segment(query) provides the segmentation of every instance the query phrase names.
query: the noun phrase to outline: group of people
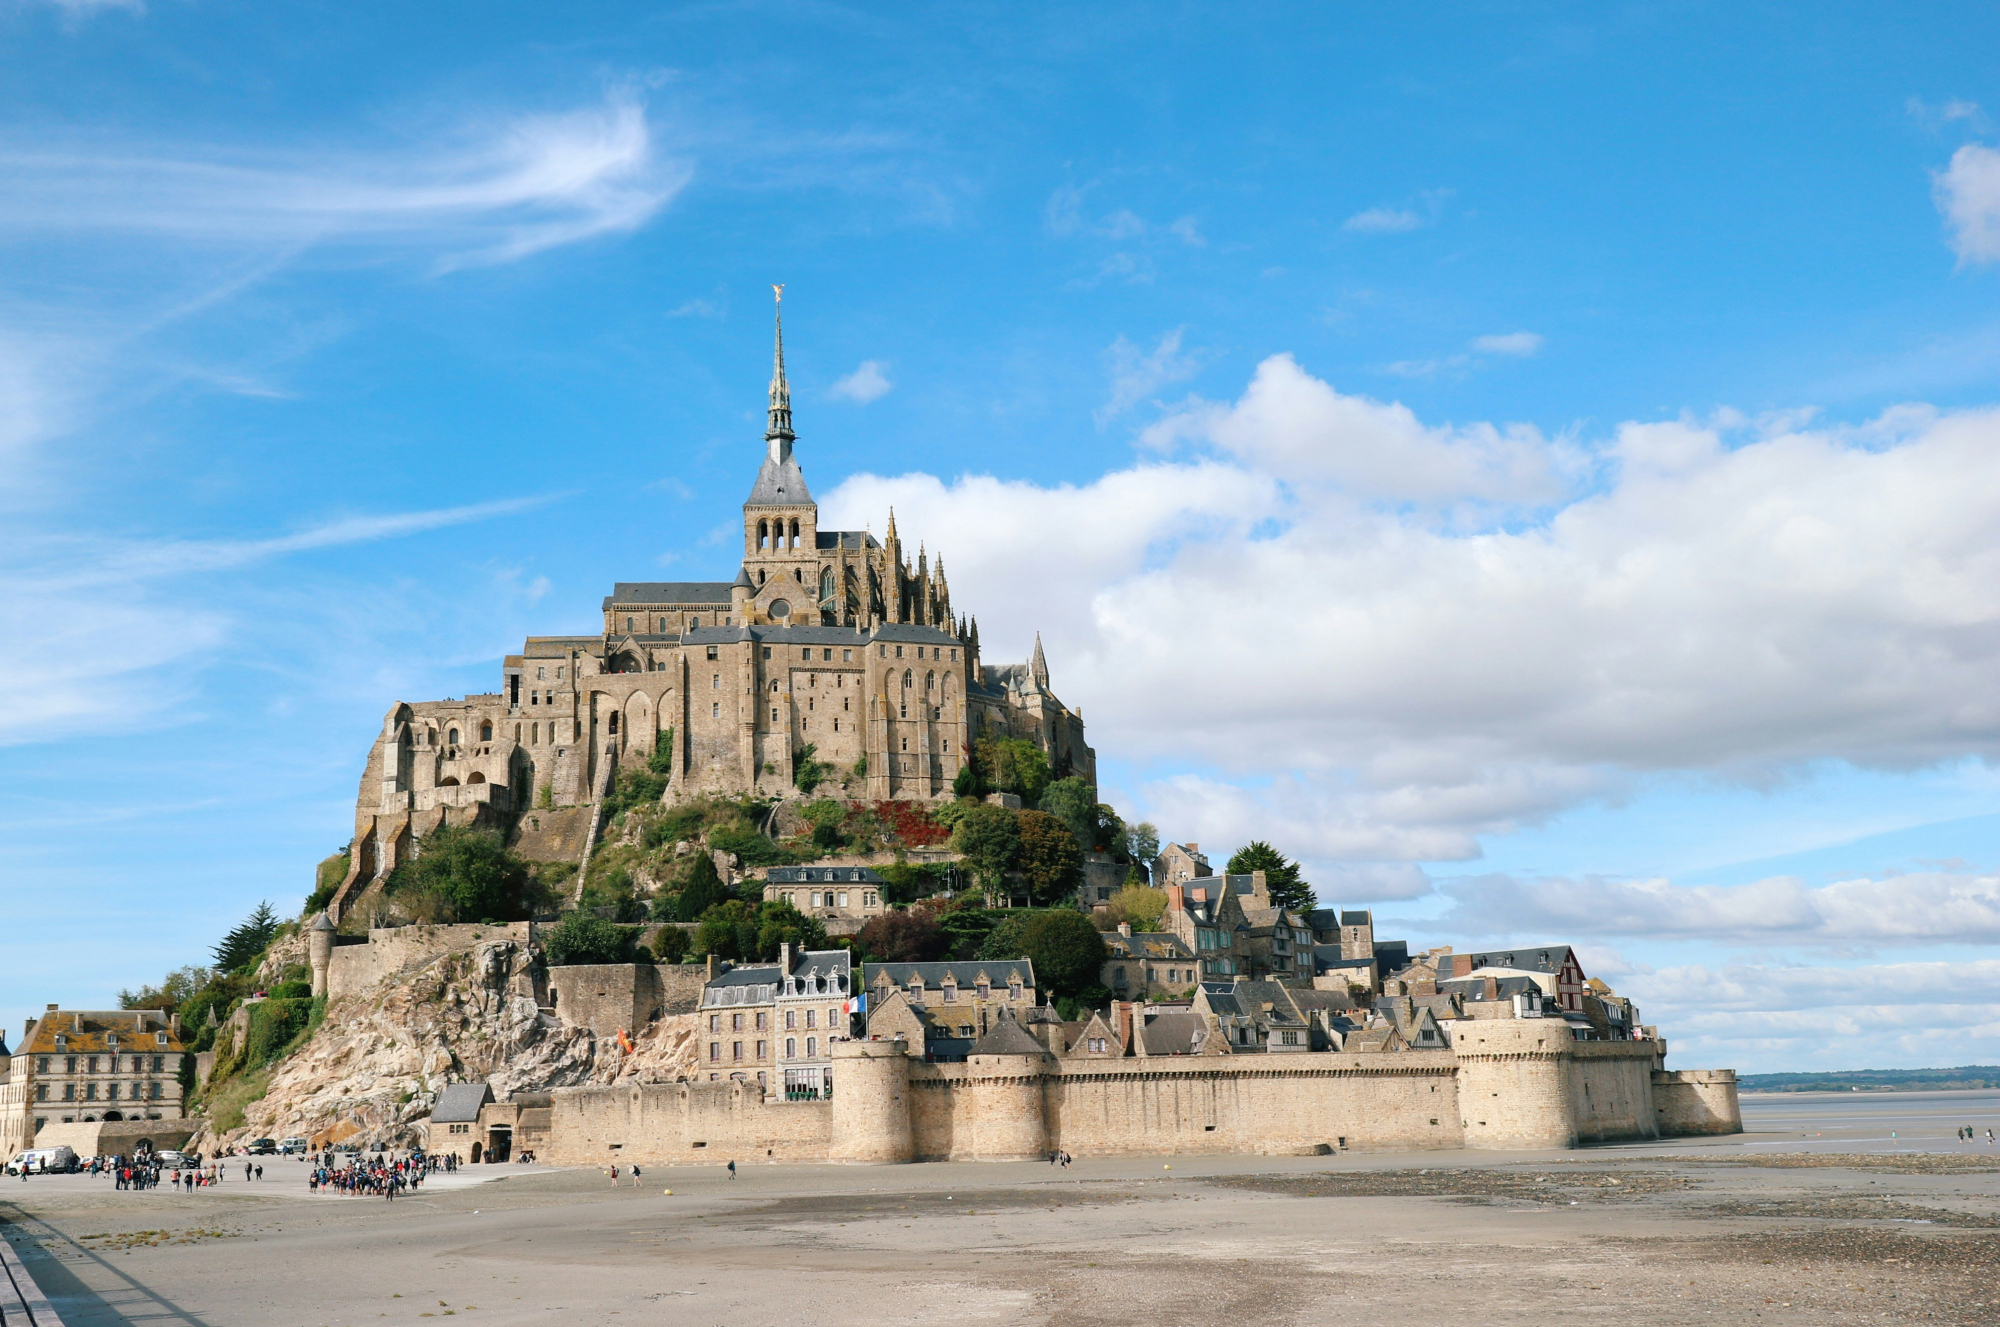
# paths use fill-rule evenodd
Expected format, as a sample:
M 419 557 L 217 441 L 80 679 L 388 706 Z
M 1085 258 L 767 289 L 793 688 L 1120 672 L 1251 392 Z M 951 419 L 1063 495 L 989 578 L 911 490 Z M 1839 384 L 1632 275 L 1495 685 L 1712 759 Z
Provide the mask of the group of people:
M 1965 1126 L 1956 1131 L 1959 1139 L 1965 1141 L 1976 1141 L 1975 1127 L 1971 1126 Z M 1995 1135 L 1993 1129 L 1989 1128 L 1985 1132 L 1985 1140 L 1988 1145 L 1993 1145 L 1995 1141 Z
M 416 1190 L 433 1170 L 455 1170 L 455 1156 L 438 1157 L 415 1153 L 405 1159 L 391 1160 L 380 1153 L 371 1161 L 355 1153 L 347 1165 L 335 1167 L 333 1153 L 322 1156 L 307 1177 L 310 1192 L 332 1191 L 348 1197 L 378 1196 L 392 1202 L 400 1194 Z

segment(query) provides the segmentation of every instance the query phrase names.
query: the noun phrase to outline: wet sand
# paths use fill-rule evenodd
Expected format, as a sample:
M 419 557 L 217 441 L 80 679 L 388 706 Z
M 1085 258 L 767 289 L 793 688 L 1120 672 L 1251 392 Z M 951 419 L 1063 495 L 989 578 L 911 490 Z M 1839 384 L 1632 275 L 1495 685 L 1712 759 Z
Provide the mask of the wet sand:
M 464 1317 L 495 1324 L 636 1321 L 710 1325 L 967 1323 L 1178 1324 L 1219 1322 L 1372 1324 L 1470 1313 L 1481 1323 L 2000 1323 L 2000 1149 L 1956 1143 L 1936 1119 L 2000 1128 L 2000 1094 L 1924 1094 L 1945 1102 L 1745 1104 L 1752 1132 L 1738 1138 L 1533 1154 L 1480 1153 L 1082 1160 L 1066 1172 L 1043 1165 L 744 1166 L 734 1182 L 717 1165 L 657 1170 L 615 1189 L 601 1172 L 498 1166 L 398 1202 L 307 1196 L 298 1163 L 267 1164 L 267 1181 L 190 1195 L 117 1193 L 102 1179 L 40 1178 L 0 1190 L 5 1234 L 70 1327 L 133 1322 L 210 1327 L 347 1325 Z

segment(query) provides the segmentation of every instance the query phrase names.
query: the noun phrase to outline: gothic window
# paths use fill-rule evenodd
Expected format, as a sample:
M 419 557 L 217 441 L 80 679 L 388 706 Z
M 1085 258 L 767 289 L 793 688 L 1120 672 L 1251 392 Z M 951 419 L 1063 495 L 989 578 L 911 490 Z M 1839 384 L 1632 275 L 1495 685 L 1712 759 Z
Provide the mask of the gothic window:
M 627 615 L 625 622 L 625 629 L 628 633 L 634 631 L 634 617 Z
M 493 727 L 490 722 L 482 722 L 480 731 L 481 735 L 480 740 L 483 742 L 488 742 L 492 740 Z
M 459 740 L 458 730 L 455 727 L 448 730 L 447 744 L 454 746 L 458 744 Z
M 760 586 L 764 584 L 766 579 L 766 572 L 764 569 L 760 569 L 758 574 L 759 584 Z
M 771 684 L 771 691 L 775 694 L 779 692 L 780 688 L 779 681 L 774 679 Z
M 539 723 L 530 724 L 530 744 L 539 745 L 540 741 Z
M 913 685 L 913 671 L 905 669 L 902 680 L 902 685 L 907 688 Z
M 936 690 L 936 681 L 935 672 L 927 673 L 926 682 L 926 688 L 927 692 Z
M 781 598 L 771 602 L 768 611 L 771 617 L 782 620 L 789 616 L 791 609 L 788 601 Z

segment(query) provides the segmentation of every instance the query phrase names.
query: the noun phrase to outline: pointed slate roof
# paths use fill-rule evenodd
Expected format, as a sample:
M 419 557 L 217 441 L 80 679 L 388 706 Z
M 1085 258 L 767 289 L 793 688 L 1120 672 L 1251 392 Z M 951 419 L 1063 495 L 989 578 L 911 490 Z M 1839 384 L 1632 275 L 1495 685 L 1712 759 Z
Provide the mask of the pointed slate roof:
M 970 1051 L 971 1055 L 1047 1055 L 1046 1048 L 1011 1018 L 997 1019 L 989 1031 L 975 1042 Z

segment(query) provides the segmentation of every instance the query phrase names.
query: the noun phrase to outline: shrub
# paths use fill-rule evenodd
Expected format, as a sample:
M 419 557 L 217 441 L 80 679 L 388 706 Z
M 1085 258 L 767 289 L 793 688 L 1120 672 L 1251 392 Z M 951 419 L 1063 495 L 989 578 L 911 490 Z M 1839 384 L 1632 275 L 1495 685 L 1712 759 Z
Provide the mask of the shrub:
M 816 744 L 808 743 L 799 748 L 794 757 L 794 783 L 799 790 L 809 794 L 823 782 L 831 778 L 834 773 L 834 765 L 816 759 Z
M 343 850 L 323 860 L 317 867 L 314 888 L 305 903 L 305 914 L 309 916 L 325 909 L 330 903 L 350 867 L 351 857 L 348 850 Z
M 948 865 L 936 864 L 913 865 L 900 861 L 881 867 L 879 873 L 884 881 L 884 900 L 892 904 L 909 904 L 944 891 L 950 881 L 951 869 Z
M 1133 881 L 1131 878 L 1094 917 L 1105 929 L 1115 929 L 1120 922 L 1129 923 L 1135 932 L 1153 932 L 1158 930 L 1166 905 L 1166 892 Z
M 950 838 L 950 830 L 935 819 L 919 804 L 900 800 L 889 800 L 875 803 L 873 807 L 877 819 L 888 828 L 899 842 L 908 847 L 927 847 L 944 843 Z
M 634 807 L 657 804 L 665 792 L 667 781 L 665 776 L 654 772 L 649 768 L 629 766 L 620 771 L 612 794 L 605 799 L 604 808 L 608 815 L 617 816 Z
M 1036 744 L 1026 739 L 999 737 L 983 734 L 974 742 L 974 761 L 983 787 L 1017 795 L 1029 806 L 1036 805 L 1049 783 L 1050 773 L 1047 758 Z
M 656 963 L 678 963 L 684 960 L 690 947 L 688 933 L 678 927 L 666 926 L 656 932 L 653 939 L 652 950 Z
M 1018 844 L 1014 865 L 1026 879 L 1031 900 L 1040 906 L 1051 906 L 1074 894 L 1081 876 L 1082 852 L 1068 825 L 1056 816 L 1037 810 L 1023 810 L 1016 818 Z
M 527 862 L 507 850 L 497 832 L 458 826 L 443 826 L 422 840 L 419 855 L 392 870 L 385 892 L 417 913 L 429 907 L 441 921 L 494 919 L 508 922 L 527 918 L 539 900 Z
M 665 778 L 670 777 L 673 771 L 673 745 L 675 733 L 673 728 L 669 726 L 661 731 L 647 758 L 647 767 L 650 772 Z
M 691 950 L 743 962 L 766 961 L 776 957 L 781 943 L 790 942 L 795 949 L 826 947 L 825 929 L 784 900 L 771 900 L 756 905 L 734 898 L 709 909 L 696 929 Z
M 248 1033 L 237 1070 L 262 1068 L 286 1054 L 316 1026 L 315 1005 L 323 1012 L 324 1001 L 310 998 L 309 991 L 305 997 L 267 999 L 252 1006 L 247 1020 Z
M 662 816 L 647 826 L 643 838 L 645 846 L 650 849 L 697 838 L 705 819 L 704 809 L 699 805 L 682 805 L 665 812 Z
M 735 854 L 745 866 L 763 866 L 789 864 L 793 858 L 783 848 L 763 833 L 747 827 L 731 827 L 711 831 L 708 840 L 710 847 Z
M 859 932 L 857 940 L 868 961 L 883 962 L 924 962 L 938 960 L 946 951 L 948 942 L 936 915 L 926 908 L 885 913 L 870 920 Z
M 274 1000 L 291 999 L 310 999 L 312 995 L 310 982 L 294 980 L 280 983 L 272 987 L 268 993 L 269 997 Z
M 937 913 L 940 930 L 947 944 L 946 957 L 957 960 L 968 960 L 976 957 L 995 928 L 1007 914 L 1006 910 L 987 909 L 974 898 L 961 905 L 942 910 Z
M 551 966 L 625 963 L 630 961 L 636 938 L 636 929 L 617 925 L 579 912 L 567 914 L 546 936 L 543 949 Z

